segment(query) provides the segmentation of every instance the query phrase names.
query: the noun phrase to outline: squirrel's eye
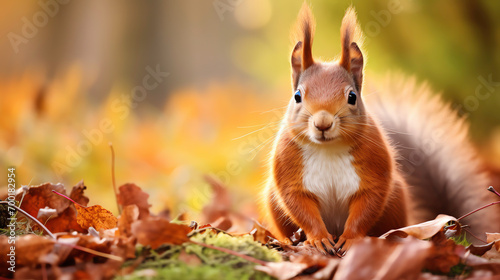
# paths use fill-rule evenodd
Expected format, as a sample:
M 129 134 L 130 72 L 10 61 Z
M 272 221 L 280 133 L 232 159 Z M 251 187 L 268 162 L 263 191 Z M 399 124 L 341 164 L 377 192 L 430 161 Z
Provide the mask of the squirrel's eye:
M 300 90 L 297 90 L 294 95 L 294 96 L 296 103 L 300 103 L 302 101 L 301 94 Z
M 357 97 L 355 92 L 351 90 L 349 93 L 347 102 L 352 105 L 355 105 L 356 103 L 356 101 Z

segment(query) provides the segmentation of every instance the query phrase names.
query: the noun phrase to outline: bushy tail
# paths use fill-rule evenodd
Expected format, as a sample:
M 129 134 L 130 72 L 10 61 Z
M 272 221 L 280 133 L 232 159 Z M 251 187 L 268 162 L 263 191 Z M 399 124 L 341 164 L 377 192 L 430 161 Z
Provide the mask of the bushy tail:
M 456 112 L 438 96 L 432 93 L 426 84 L 418 85 L 415 78 L 406 78 L 401 75 L 392 75 L 380 83 L 372 85 L 367 83 L 365 91 L 367 97 L 368 109 L 377 117 L 389 136 L 399 156 L 398 162 L 409 185 L 412 203 L 410 213 L 412 222 L 421 222 L 435 218 L 439 214 L 446 214 L 458 217 L 498 199 L 495 195 L 486 190 L 492 184 L 492 180 L 486 172 L 482 162 L 468 137 L 468 125 L 464 119 L 457 116 Z M 500 232 L 500 205 L 495 205 L 463 220 L 462 224 L 470 225 L 473 234 L 484 238 L 484 232 Z

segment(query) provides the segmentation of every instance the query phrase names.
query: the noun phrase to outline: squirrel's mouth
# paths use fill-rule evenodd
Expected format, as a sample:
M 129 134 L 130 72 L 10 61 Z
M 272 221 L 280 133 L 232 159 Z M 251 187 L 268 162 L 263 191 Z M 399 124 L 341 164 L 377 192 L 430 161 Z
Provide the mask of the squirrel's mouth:
M 312 138 L 313 142 L 320 143 L 320 144 L 323 143 L 332 142 L 338 139 L 340 137 L 338 136 L 332 136 L 334 137 L 325 136 L 325 135 L 324 131 L 320 136 L 316 136 Z

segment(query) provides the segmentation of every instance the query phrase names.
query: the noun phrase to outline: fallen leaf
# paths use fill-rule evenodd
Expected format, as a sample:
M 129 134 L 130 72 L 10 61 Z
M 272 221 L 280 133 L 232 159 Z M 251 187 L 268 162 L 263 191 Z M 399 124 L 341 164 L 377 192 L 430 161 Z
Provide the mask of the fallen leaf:
M 446 237 L 443 231 L 440 231 L 435 235 L 430 240 L 434 246 L 431 254 L 426 261 L 425 268 L 432 272 L 448 273 L 452 267 L 460 263 L 460 256 L 456 252 L 456 247 L 462 247 L 463 251 L 465 250 L 462 245 L 457 245 L 454 241 Z
M 423 241 L 413 238 L 404 239 L 399 242 L 393 242 L 388 240 L 370 237 L 366 237 L 352 246 L 340 263 L 337 271 L 333 279 L 350 279 L 354 280 L 359 279 L 382 279 L 386 280 L 399 279 L 417 279 L 428 255 L 430 254 L 432 245 L 430 242 Z
M 422 223 L 398 229 L 391 230 L 380 237 L 380 238 L 385 239 L 392 240 L 400 238 L 405 238 L 409 235 L 415 237 L 419 239 L 426 239 L 430 238 L 443 229 L 446 224 L 450 222 L 455 222 L 459 226 L 458 220 L 452 216 L 444 215 L 439 215 L 433 220 Z
M 494 242 L 495 244 L 494 246 L 496 250 L 500 252 L 500 233 L 486 233 L 487 238 L 487 242 L 490 243 L 490 242 Z
M 69 196 L 72 200 L 83 206 L 87 206 L 89 202 L 89 198 L 84 195 L 84 189 L 85 191 L 87 187 L 84 185 L 84 181 L 82 179 L 81 181 L 76 184 L 78 185 L 73 186 Z
M 136 205 L 139 210 L 139 219 L 144 219 L 149 216 L 150 212 L 149 211 L 150 206 L 151 206 L 148 202 L 149 195 L 145 192 L 139 187 L 134 184 L 129 183 L 119 187 L 119 192 L 117 196 L 118 202 L 123 207 L 130 205 Z
M 254 238 L 254 240 L 259 242 L 263 244 L 267 244 L 270 239 L 270 237 L 275 239 L 275 238 L 272 234 L 272 233 L 262 226 L 259 222 L 255 221 L 254 222 L 254 227 L 250 232 L 250 233 Z
M 74 235 L 62 236 L 57 240 L 60 242 L 66 237 L 72 239 L 76 237 L 77 241 L 75 245 L 85 248 L 104 253 L 109 254 L 111 253 L 113 242 L 113 240 L 109 239 L 103 239 L 89 235 L 83 234 Z M 70 259 L 74 259 L 82 261 L 89 261 L 95 258 L 103 258 L 91 253 L 86 252 L 78 249 L 73 249 L 69 256 Z
M 77 222 L 77 211 L 75 206 L 71 205 L 56 217 L 49 218 L 45 225 L 52 233 L 67 232 L 76 231 L 84 234 L 87 230 L 81 227 Z
M 203 216 L 201 224 L 213 224 L 217 220 L 222 217 L 227 219 L 230 212 L 231 206 L 231 199 L 226 187 L 222 182 L 211 176 L 205 176 L 205 180 L 210 184 L 214 193 L 211 203 L 205 206 L 202 211 Z M 224 229 L 222 228 L 220 229 L 227 230 L 228 228 Z
M 87 207 L 84 207 L 77 204 L 74 204 L 78 212 L 77 217 L 77 222 L 82 228 L 87 229 L 91 226 L 97 230 L 104 229 L 109 229 L 113 228 L 117 226 L 117 218 L 108 210 L 99 205 L 95 205 Z
M 264 272 L 278 279 L 283 280 L 290 279 L 298 275 L 309 267 L 304 263 L 296 263 L 284 261 L 285 262 L 269 262 L 263 266 L 259 265 L 255 267 L 256 270 Z
M 119 234 L 123 236 L 131 236 L 131 224 L 136 221 L 138 220 L 139 214 L 139 210 L 137 206 L 138 205 L 128 205 L 123 208 L 122 213 L 119 218 L 118 221 Z
M 486 233 L 487 239 L 488 244 L 493 243 L 493 245 L 491 249 L 486 252 L 483 256 L 485 258 L 489 260 L 491 260 L 500 261 L 500 233 Z
M 37 216 L 40 209 L 47 207 L 53 209 L 55 209 L 58 214 L 62 213 L 70 204 L 68 200 L 52 192 L 54 190 L 65 195 L 66 193 L 65 187 L 61 184 L 56 184 L 46 183 L 38 186 L 34 186 L 27 188 L 23 188 L 16 196 L 16 200 L 21 201 L 22 198 L 22 203 L 20 207 L 33 217 Z
M 190 240 L 187 235 L 191 230 L 191 228 L 185 225 L 171 223 L 164 219 L 156 217 L 150 217 L 145 220 L 138 220 L 131 225 L 131 232 L 137 239 L 138 243 L 151 246 L 152 249 L 156 249 L 163 244 L 170 244 L 179 245 Z
M 14 253 L 15 255 L 15 266 L 17 267 L 28 266 L 33 267 L 41 263 L 43 257 L 53 249 L 56 240 L 32 234 L 28 234 L 26 235 L 18 236 L 13 244 L 8 243 L 8 239 L 5 235 L 0 235 L 0 267 L 11 266 L 7 263 L 11 257 L 7 254 L 11 254 L 11 246 L 15 247 Z
M 492 248 L 495 243 L 496 242 L 490 242 L 490 243 L 482 245 L 477 245 L 471 244 L 465 248 L 473 254 L 478 256 L 482 256 L 483 255 Z

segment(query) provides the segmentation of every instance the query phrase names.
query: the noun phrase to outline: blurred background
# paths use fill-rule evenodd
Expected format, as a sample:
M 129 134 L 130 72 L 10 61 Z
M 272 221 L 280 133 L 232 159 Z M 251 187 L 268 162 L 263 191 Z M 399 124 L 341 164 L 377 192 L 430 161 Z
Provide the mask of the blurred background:
M 203 174 L 213 174 L 230 187 L 235 205 L 249 213 L 253 212 L 257 194 L 266 177 L 266 160 L 278 123 L 291 94 L 289 61 L 292 44 L 290 35 L 303 0 L 267 0 L 101 1 L 42 0 L 38 1 L 3 1 L 0 11 L 0 113 L 0 174 L 6 177 L 7 167 L 16 167 L 18 185 L 63 182 L 68 188 L 83 179 L 87 186 L 91 204 L 100 204 L 116 212 L 111 180 L 111 153 L 108 143 L 112 141 L 116 154 L 116 184 L 132 182 L 147 190 L 155 212 L 169 207 L 175 213 L 188 212 L 195 216 L 211 198 L 211 189 L 203 180 Z M 317 22 L 313 54 L 326 60 L 334 58 L 340 51 L 339 30 L 344 11 L 352 3 L 356 8 L 360 25 L 365 34 L 366 77 L 374 83 L 390 72 L 402 72 L 427 82 L 471 122 L 471 136 L 490 164 L 500 166 L 500 1 L 418 1 L 414 0 L 340 1 L 310 0 Z M 6 178 L 0 184 L 6 190 Z

